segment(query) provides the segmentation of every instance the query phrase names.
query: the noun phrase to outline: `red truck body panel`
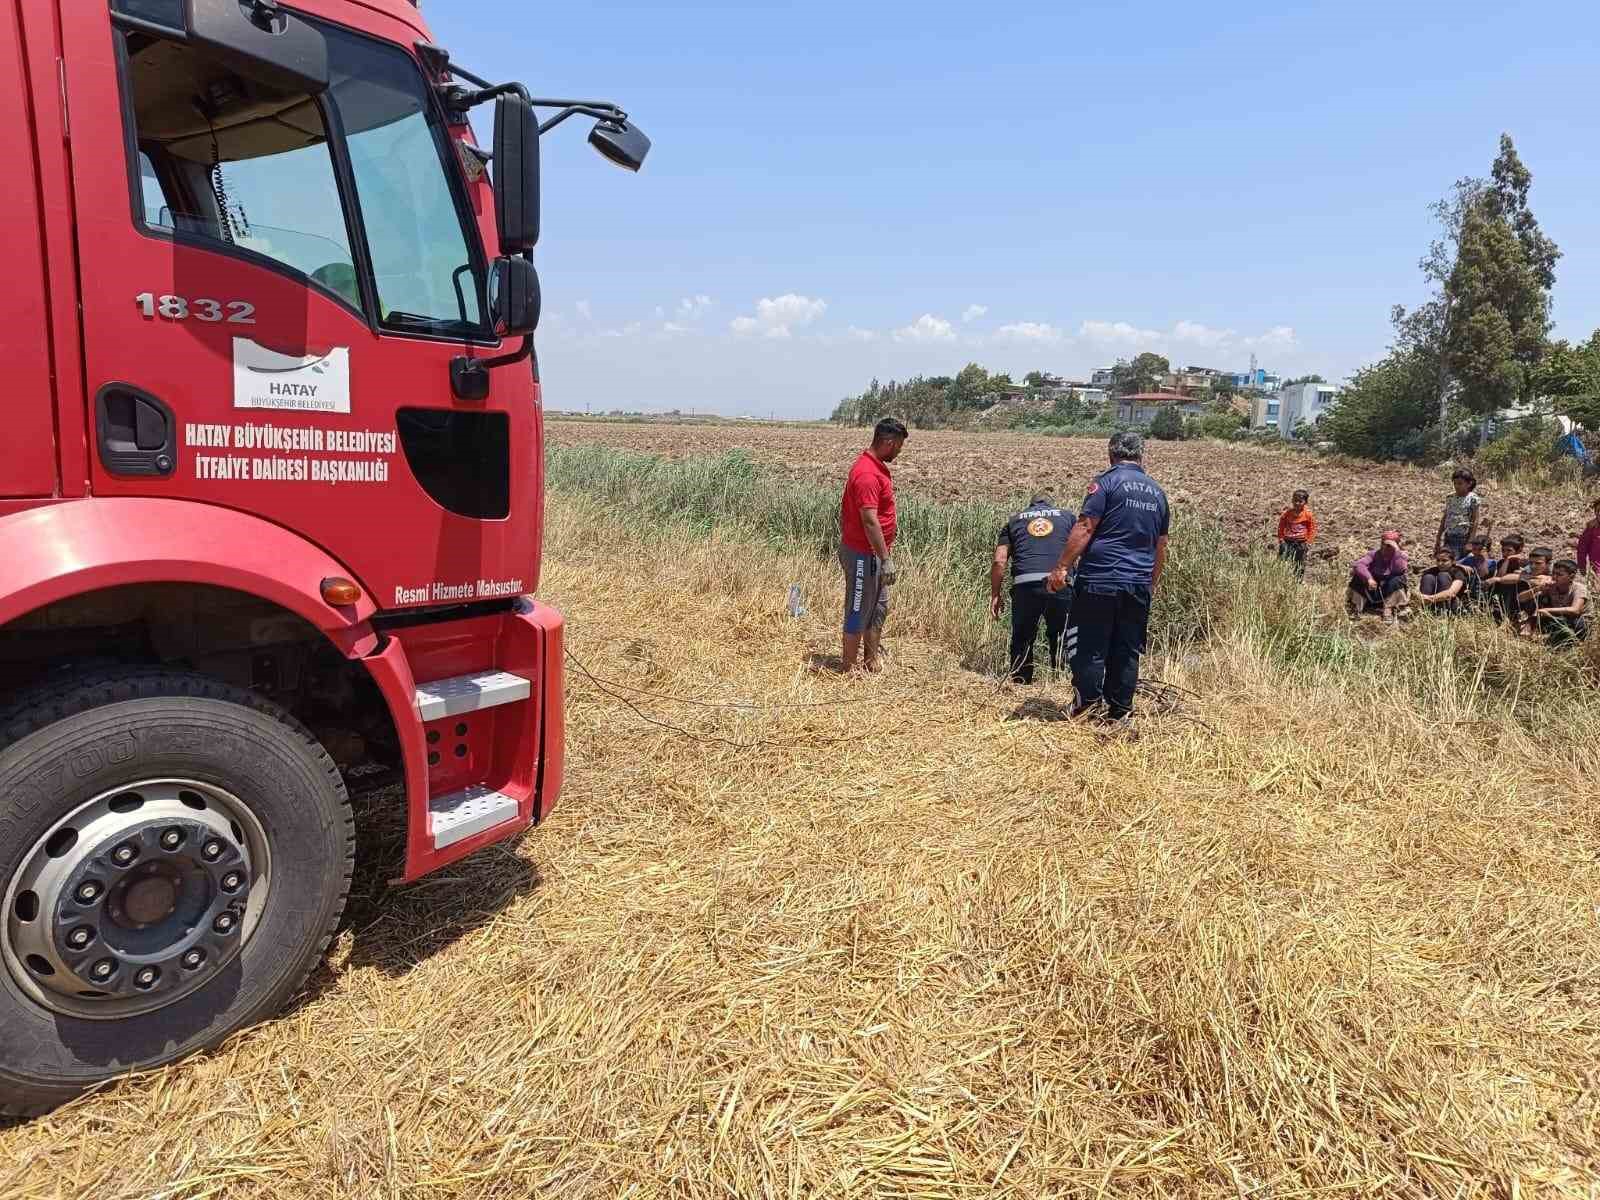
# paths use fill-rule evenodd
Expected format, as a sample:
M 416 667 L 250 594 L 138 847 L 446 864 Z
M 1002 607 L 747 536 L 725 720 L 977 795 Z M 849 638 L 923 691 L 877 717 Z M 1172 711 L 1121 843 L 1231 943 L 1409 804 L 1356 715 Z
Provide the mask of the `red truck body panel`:
M 488 400 L 469 405 L 452 396 L 448 362 L 464 351 L 460 340 L 395 335 L 296 276 L 217 245 L 188 242 L 141 224 L 119 38 L 104 0 L 0 0 L 0 156 L 14 171 L 12 220 L 0 225 L 0 249 L 13 285 L 0 295 L 0 372 L 6 391 L 4 449 L 0 453 L 0 624 L 85 591 L 150 582 L 194 582 L 245 591 L 302 616 L 372 674 L 400 736 L 408 802 L 407 879 L 516 832 L 550 809 L 562 777 L 561 617 L 520 597 L 537 589 L 543 520 L 543 429 L 537 381 L 527 365 L 493 370 Z M 448 510 L 418 481 L 396 431 L 399 409 L 456 411 L 503 414 L 509 433 L 510 507 L 503 519 L 480 519 Z M 496 711 L 444 771 L 429 766 L 428 733 L 416 709 L 416 684 L 491 668 L 521 673 L 533 683 L 530 698 Z M 168 475 L 132 475 L 111 469 L 96 437 L 96 396 L 109 385 L 135 388 L 168 404 L 178 433 L 176 468 Z M 278 355 L 344 357 L 349 385 L 343 411 L 281 411 L 240 405 L 241 340 Z M 428 798 L 465 783 L 490 783 L 519 801 L 517 819 L 434 852 L 428 836 Z M 407 0 L 304 0 L 293 8 L 398 46 L 424 71 L 413 47 L 430 35 Z M 494 202 L 487 176 L 470 182 L 453 153 L 441 159 L 471 212 L 483 260 L 495 253 Z M 371 622 L 380 615 L 448 603 L 497 603 L 501 610 L 407 626 L 386 637 Z M 140 296 L 205 300 L 251 321 L 173 319 Z M 356 580 L 365 596 L 345 611 L 322 601 L 319 582 L 333 573 Z M 464 124 L 448 136 L 471 142 Z

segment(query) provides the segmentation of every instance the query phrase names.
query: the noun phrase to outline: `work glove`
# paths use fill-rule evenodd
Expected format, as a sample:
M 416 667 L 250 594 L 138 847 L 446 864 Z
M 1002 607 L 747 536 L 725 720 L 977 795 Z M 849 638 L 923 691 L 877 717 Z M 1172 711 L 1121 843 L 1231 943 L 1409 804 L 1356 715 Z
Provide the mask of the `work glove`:
M 892 559 L 886 558 L 881 560 L 880 577 L 883 584 L 892 586 L 896 580 L 896 569 Z

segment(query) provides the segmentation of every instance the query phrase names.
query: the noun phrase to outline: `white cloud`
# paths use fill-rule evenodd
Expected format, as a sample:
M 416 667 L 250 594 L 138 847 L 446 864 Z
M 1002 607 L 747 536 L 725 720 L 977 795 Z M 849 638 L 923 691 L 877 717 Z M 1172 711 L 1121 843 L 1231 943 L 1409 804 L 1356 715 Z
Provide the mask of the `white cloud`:
M 1203 324 L 1181 319 L 1174 328 L 1173 335 L 1174 340 L 1210 348 L 1220 346 L 1231 341 L 1237 336 L 1235 331 L 1230 329 L 1216 329 Z
M 702 294 L 680 299 L 676 309 L 676 315 L 681 320 L 695 320 L 701 318 L 715 303 L 710 296 Z
M 730 329 L 739 336 L 761 336 L 774 339 L 790 338 L 792 329 L 807 327 L 825 312 L 827 306 L 825 301 L 791 293 L 774 298 L 763 298 L 757 302 L 755 317 L 745 316 L 735 318 L 730 324 Z
M 588 320 L 592 319 L 592 310 L 590 302 L 586 300 L 578 300 L 575 306 L 578 314 L 583 319 Z
M 893 333 L 894 340 L 902 342 L 930 342 L 951 341 L 955 339 L 955 333 L 951 322 L 931 314 L 924 314 L 910 325 L 897 329 Z
M 1002 340 L 1025 343 L 1044 344 L 1055 344 L 1063 338 L 1063 332 L 1050 324 L 1024 321 L 1001 326 L 996 332 L 996 337 Z
M 654 310 L 654 316 L 656 320 L 664 320 L 666 315 L 664 307 L 657 305 Z
M 687 333 L 692 331 L 689 326 L 676 322 L 669 321 L 664 323 L 662 327 L 662 332 L 669 335 L 674 335 Z
M 963 323 L 969 323 L 986 315 L 989 310 L 988 306 L 979 304 L 970 304 L 963 312 L 961 319 Z
M 1285 350 L 1295 347 L 1298 343 L 1294 328 L 1285 324 L 1273 327 L 1259 336 L 1245 338 L 1243 344 L 1254 349 Z
M 1079 335 L 1093 342 L 1138 350 L 1170 350 L 1183 347 L 1195 347 L 1219 354 L 1255 351 L 1281 352 L 1296 348 L 1299 344 L 1294 328 L 1286 325 L 1273 326 L 1258 336 L 1243 336 L 1233 329 L 1212 327 L 1199 322 L 1184 319 L 1177 321 L 1170 331 L 1144 329 L 1122 321 L 1083 321 Z
M 1141 329 L 1123 321 L 1112 322 L 1092 320 L 1085 320 L 1080 327 L 1080 336 L 1093 341 L 1128 344 L 1160 341 L 1164 340 L 1164 335 L 1158 331 Z
M 872 342 L 878 340 L 879 335 L 874 331 L 851 326 L 846 330 L 846 336 L 853 341 L 862 342 Z
M 622 338 L 631 337 L 640 332 L 641 326 L 639 322 L 631 322 L 620 328 L 602 330 L 599 336 L 606 338 Z

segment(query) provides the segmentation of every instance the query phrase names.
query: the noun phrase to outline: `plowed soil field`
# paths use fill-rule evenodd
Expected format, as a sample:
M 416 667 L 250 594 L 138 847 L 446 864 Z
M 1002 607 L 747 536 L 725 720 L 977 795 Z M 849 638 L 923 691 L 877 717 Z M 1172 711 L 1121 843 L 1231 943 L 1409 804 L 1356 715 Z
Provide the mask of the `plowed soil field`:
M 1411 551 L 1431 552 L 1443 502 L 1450 493 L 1448 472 L 1391 464 L 1365 464 L 1303 452 L 1217 442 L 1150 442 L 1145 466 L 1166 489 L 1176 508 L 1222 522 L 1236 543 L 1273 540 L 1277 517 L 1295 488 L 1308 489 L 1322 532 L 1318 542 L 1322 557 L 1333 557 L 1375 540 L 1382 528 L 1398 527 Z M 1007 499 L 1035 489 L 1046 489 L 1060 502 L 1075 507 L 1088 481 L 1107 465 L 1102 439 L 1065 439 L 1019 433 L 915 431 L 893 469 L 899 494 L 932 500 Z M 558 446 L 597 444 L 674 457 L 716 454 L 740 448 L 791 476 L 837 486 L 868 438 L 865 430 L 827 426 L 770 426 L 754 424 L 629 423 L 552 419 L 547 426 L 549 441 Z M 1568 553 L 1590 513 L 1578 488 L 1537 491 L 1485 481 L 1480 486 L 1486 528 L 1496 535 L 1514 531 Z

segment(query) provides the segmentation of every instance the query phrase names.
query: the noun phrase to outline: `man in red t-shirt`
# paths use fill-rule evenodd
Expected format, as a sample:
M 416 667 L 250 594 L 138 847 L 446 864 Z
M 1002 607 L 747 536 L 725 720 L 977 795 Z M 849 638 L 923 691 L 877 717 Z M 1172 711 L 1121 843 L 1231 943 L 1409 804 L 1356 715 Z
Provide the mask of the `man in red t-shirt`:
M 860 455 L 849 472 L 841 504 L 841 542 L 839 557 L 844 574 L 845 594 L 842 654 L 842 670 L 854 670 L 859 656 L 866 671 L 876 671 L 882 629 L 888 608 L 888 589 L 896 577 L 890 553 L 897 529 L 893 483 L 887 464 L 896 458 L 909 434 L 904 423 L 887 417 L 876 424 L 872 445 Z

